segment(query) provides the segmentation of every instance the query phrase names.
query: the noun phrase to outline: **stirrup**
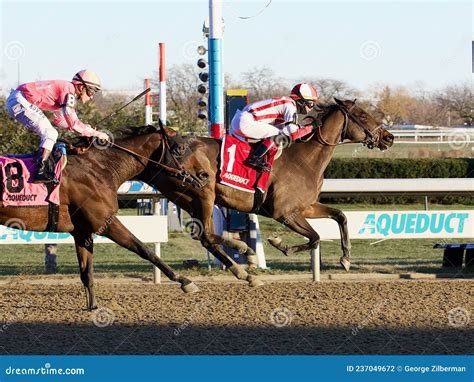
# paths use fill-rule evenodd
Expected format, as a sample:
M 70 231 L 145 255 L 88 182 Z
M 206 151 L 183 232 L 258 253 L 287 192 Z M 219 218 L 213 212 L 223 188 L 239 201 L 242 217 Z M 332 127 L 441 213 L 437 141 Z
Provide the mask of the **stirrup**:
M 39 161 L 37 164 L 37 167 L 33 176 L 32 183 L 38 184 L 41 183 L 57 183 L 57 179 L 53 176 L 47 173 L 47 167 L 44 162 Z
M 39 184 L 43 183 L 44 184 L 49 183 L 53 183 L 57 184 L 59 183 L 57 179 L 56 178 L 52 178 L 49 176 L 45 174 L 35 174 L 33 178 L 32 183 Z
M 270 167 L 269 168 L 268 163 L 264 163 L 260 158 L 249 158 L 244 161 L 244 164 L 257 170 L 261 170 L 263 172 L 270 172 L 272 171 Z

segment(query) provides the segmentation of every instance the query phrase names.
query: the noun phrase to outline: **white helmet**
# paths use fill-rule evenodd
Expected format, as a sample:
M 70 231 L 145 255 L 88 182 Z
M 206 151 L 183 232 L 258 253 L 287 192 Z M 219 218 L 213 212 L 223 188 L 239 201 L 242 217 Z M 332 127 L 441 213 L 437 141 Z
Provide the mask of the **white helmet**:
M 101 85 L 99 77 L 91 70 L 86 69 L 82 70 L 75 74 L 72 80 L 72 83 L 77 84 L 81 84 L 85 86 L 87 90 L 93 93 L 97 92 L 101 90 Z

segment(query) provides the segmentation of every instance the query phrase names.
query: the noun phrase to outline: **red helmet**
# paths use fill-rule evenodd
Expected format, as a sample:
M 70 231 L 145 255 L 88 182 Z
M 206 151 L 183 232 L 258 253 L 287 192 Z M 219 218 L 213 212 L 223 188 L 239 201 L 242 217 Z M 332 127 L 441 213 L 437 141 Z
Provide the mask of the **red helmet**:
M 312 85 L 305 83 L 302 83 L 295 85 L 291 91 L 290 96 L 293 100 L 297 101 L 298 100 L 311 101 L 315 102 L 318 101 L 319 97 L 317 91 Z

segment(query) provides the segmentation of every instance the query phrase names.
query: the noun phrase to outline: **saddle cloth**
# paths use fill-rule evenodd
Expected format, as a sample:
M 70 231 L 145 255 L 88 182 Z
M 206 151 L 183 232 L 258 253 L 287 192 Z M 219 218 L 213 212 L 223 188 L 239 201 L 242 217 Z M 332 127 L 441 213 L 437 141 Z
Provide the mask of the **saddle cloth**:
M 61 166 L 60 153 L 59 160 L 54 152 L 56 157 L 54 163 L 54 171 L 55 177 L 58 181 L 58 184 L 51 183 L 47 184 L 39 183 L 31 183 L 32 178 L 36 169 L 35 154 L 28 154 L 20 156 L 0 156 L 0 171 L 1 181 L 0 186 L 2 190 L 1 195 L 2 202 L 4 207 L 42 207 L 47 206 L 51 203 L 59 205 L 60 201 L 59 195 L 61 172 Z
M 252 148 L 250 144 L 231 135 L 227 135 L 222 139 L 220 158 L 220 170 L 218 176 L 218 182 L 233 188 L 252 193 L 258 188 L 261 192 L 265 192 L 269 177 L 271 172 L 265 172 L 259 173 L 254 169 L 244 164 L 245 159 L 250 155 Z M 273 147 L 266 156 L 265 161 L 271 166 L 278 150 Z

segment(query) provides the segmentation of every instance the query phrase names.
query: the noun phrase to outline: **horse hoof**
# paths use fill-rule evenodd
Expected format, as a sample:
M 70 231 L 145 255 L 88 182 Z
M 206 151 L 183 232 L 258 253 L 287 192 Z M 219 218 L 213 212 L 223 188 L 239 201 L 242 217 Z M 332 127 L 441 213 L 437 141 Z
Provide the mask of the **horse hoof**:
M 351 263 L 350 262 L 347 258 L 343 257 L 340 258 L 340 263 L 346 271 L 349 271 Z
M 194 293 L 199 292 L 199 288 L 197 286 L 194 282 L 189 282 L 189 283 L 181 285 L 181 288 L 184 293 Z
M 278 235 L 273 235 L 273 236 L 268 238 L 268 242 L 272 245 L 276 247 L 277 247 L 281 244 L 282 240 Z
M 247 278 L 248 283 L 249 281 L 249 286 L 252 287 L 259 287 L 265 284 L 260 280 L 260 279 L 255 276 L 249 275 Z
M 228 268 L 235 276 L 237 278 L 240 280 L 245 280 L 249 277 L 248 273 L 244 270 L 237 264 L 235 264 Z
M 247 263 L 249 268 L 252 269 L 256 268 L 258 264 L 258 259 L 256 255 L 249 255 L 251 256 L 247 256 Z

